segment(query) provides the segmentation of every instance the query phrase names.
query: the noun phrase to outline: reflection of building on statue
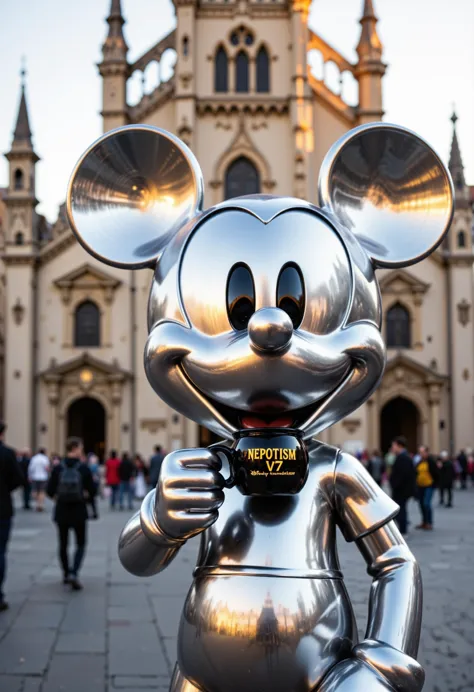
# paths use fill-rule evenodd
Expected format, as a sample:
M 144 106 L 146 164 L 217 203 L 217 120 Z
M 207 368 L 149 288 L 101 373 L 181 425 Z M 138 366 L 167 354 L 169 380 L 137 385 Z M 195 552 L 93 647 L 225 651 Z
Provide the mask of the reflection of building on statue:
M 293 195 L 316 201 L 316 180 L 322 158 L 334 140 L 355 125 L 379 119 L 383 113 L 382 87 L 385 69 L 372 3 L 366 1 L 355 65 L 343 57 L 353 45 L 332 49 L 307 23 L 308 2 L 247 3 L 236 19 L 231 4 L 203 2 L 176 3 L 177 28 L 133 61 L 129 61 L 119 0 L 112 0 L 100 72 L 103 88 L 103 130 L 133 122 L 149 123 L 173 131 L 189 144 L 201 162 L 206 181 L 206 203 L 210 205 L 230 196 L 256 192 Z M 33 143 L 23 85 L 9 160 L 9 177 L 0 193 L 0 216 L 4 248 L 0 333 L 0 398 L 12 445 L 41 445 L 58 452 L 68 434 L 82 433 L 87 447 L 100 453 L 112 447 L 148 454 L 157 441 L 166 449 L 212 443 L 215 435 L 180 416 L 176 422 L 170 409 L 156 400 L 146 381 L 142 366 L 149 271 L 128 274 L 84 256 L 69 228 L 63 205 L 52 226 L 36 213 L 36 144 L 40 150 L 42 132 L 36 132 Z M 473 325 L 471 206 L 454 126 L 450 163 L 456 191 L 456 211 L 452 228 L 442 247 L 416 267 L 383 270 L 380 275 L 385 338 L 388 344 L 388 367 L 381 387 L 355 415 L 324 433 L 325 441 L 353 448 L 357 445 L 385 448 L 393 434 L 406 434 L 411 449 L 420 441 L 437 449 L 472 445 L 472 422 L 474 418 Z M 162 82 L 152 80 L 158 62 Z M 304 107 L 294 99 L 304 91 Z M 169 66 L 173 55 L 178 59 L 172 71 Z

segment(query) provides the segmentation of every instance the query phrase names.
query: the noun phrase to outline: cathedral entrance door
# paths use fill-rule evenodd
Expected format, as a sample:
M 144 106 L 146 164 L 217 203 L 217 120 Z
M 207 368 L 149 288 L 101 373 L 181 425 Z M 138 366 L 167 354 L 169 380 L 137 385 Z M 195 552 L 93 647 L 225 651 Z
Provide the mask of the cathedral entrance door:
M 83 397 L 73 402 L 68 409 L 67 420 L 67 436 L 75 436 L 79 437 L 83 440 L 85 453 L 87 454 L 91 452 L 95 454 L 103 461 L 105 453 L 105 410 L 101 403 L 96 399 L 89 397 Z
M 382 409 L 381 414 L 381 449 L 384 454 L 389 450 L 391 443 L 395 437 L 402 435 L 407 439 L 409 452 L 415 453 L 419 444 L 423 442 L 419 439 L 420 419 L 420 415 L 417 407 L 409 400 L 403 397 L 396 397 L 388 402 Z

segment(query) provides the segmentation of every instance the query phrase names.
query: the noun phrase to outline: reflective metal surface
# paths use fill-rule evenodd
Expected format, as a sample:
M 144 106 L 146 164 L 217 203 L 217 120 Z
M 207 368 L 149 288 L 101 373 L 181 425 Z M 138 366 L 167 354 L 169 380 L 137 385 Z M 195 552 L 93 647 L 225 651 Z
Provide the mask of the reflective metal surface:
M 299 429 L 309 445 L 309 473 L 301 492 L 289 497 L 244 496 L 237 487 L 223 489 L 231 469 L 212 449 L 179 450 L 165 457 L 156 491 L 150 493 L 122 533 L 119 544 L 120 560 L 131 573 L 148 576 L 165 569 L 184 542 L 201 533 L 201 549 L 193 584 L 185 604 L 179 638 L 179 660 L 170 689 L 182 692 L 290 692 L 372 692 L 377 691 L 420 692 L 424 673 L 416 661 L 421 619 L 421 580 L 417 564 L 391 520 L 398 509 L 354 458 L 309 439 L 356 409 L 374 392 L 382 377 L 386 358 L 381 333 L 381 300 L 373 268 L 410 265 L 428 255 L 442 239 L 452 216 L 452 183 L 444 165 L 428 145 L 406 129 L 377 123 L 358 128 L 340 139 L 326 157 L 320 176 L 321 209 L 301 200 L 260 195 L 229 200 L 202 212 L 202 182 L 199 167 L 190 151 L 171 134 L 144 125 L 109 132 L 83 156 L 73 175 L 68 194 L 68 213 L 74 231 L 88 252 L 110 264 L 131 268 L 156 263 L 148 307 L 149 336 L 145 351 L 145 371 L 156 393 L 174 409 L 226 438 L 241 428 L 285 425 Z M 351 606 L 343 582 L 336 551 L 335 526 L 361 550 L 373 579 L 366 639 L 358 645 Z
M 331 148 L 322 164 L 319 183 L 320 203 L 332 210 L 346 228 L 353 232 L 378 266 L 385 267 L 405 266 L 419 261 L 433 251 L 441 241 L 452 219 L 453 209 L 453 187 L 449 172 L 433 149 L 416 134 L 404 128 L 383 123 L 372 123 L 350 131 Z
M 256 692 L 297 690 L 339 690 L 362 690 L 362 685 L 374 685 L 367 689 L 421 689 L 422 670 L 412 658 L 417 652 L 421 619 L 421 586 L 417 564 L 391 520 L 398 508 L 375 483 L 356 459 L 314 441 L 309 448 L 309 475 L 300 494 L 283 498 L 245 497 L 235 488 L 221 490 L 230 468 L 209 450 L 184 450 L 167 455 L 163 465 L 157 494 L 150 492 L 142 506 L 139 521 L 132 519 L 124 530 L 120 542 L 119 557 L 127 567 L 132 549 L 141 557 L 143 573 L 150 576 L 151 560 L 144 557 L 155 551 L 154 570 L 158 572 L 169 564 L 183 540 L 202 532 L 201 548 L 192 586 L 185 604 L 178 637 L 179 665 L 174 677 L 173 690 L 217 690 L 221 692 Z M 344 586 L 336 549 L 335 530 L 339 524 L 347 540 L 356 542 L 373 577 L 366 639 L 359 645 L 351 606 Z M 389 666 L 391 649 L 396 666 Z M 133 572 L 139 575 L 137 559 Z M 137 527 L 141 523 L 141 535 L 137 537 Z M 385 650 L 373 646 L 380 641 Z
M 73 232 L 87 251 L 106 263 L 125 268 L 138 268 L 153 264 L 174 235 L 184 223 L 195 215 L 202 202 L 203 186 L 201 170 L 192 152 L 177 138 L 164 130 L 144 125 L 132 125 L 106 133 L 87 150 L 76 165 L 69 183 L 67 195 L 67 216 Z
M 289 345 L 293 332 L 293 326 L 290 318 L 286 312 L 277 308 L 262 308 L 253 314 L 249 322 L 248 327 L 249 337 L 251 345 L 258 351 L 269 352 L 274 352 L 286 347 Z

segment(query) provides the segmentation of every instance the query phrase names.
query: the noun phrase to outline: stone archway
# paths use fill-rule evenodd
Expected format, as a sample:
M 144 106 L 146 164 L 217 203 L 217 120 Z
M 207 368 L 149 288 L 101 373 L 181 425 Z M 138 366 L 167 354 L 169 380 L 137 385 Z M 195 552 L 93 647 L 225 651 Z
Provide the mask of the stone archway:
M 106 434 L 106 413 L 103 405 L 95 398 L 84 396 L 73 401 L 69 406 L 67 413 L 67 437 L 75 436 L 79 437 L 83 440 L 85 453 L 95 453 L 103 462 L 105 454 Z
M 386 453 L 389 449 L 391 443 L 394 438 L 401 435 L 407 439 L 408 445 L 408 450 L 413 453 L 423 441 L 421 439 L 421 419 L 420 412 L 415 404 L 408 399 L 402 396 L 397 396 L 386 403 L 381 410 L 380 417 L 380 439 L 382 452 Z

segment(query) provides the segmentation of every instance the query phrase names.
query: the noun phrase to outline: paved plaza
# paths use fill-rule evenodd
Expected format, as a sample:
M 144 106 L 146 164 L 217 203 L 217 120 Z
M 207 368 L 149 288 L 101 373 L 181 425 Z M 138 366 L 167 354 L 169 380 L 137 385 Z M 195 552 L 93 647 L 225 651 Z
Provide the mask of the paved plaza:
M 175 658 L 177 629 L 181 607 L 190 581 L 199 542 L 195 540 L 183 548 L 174 562 L 162 575 L 144 581 L 133 577 L 122 569 L 116 554 L 117 537 L 128 515 L 124 512 L 110 513 L 104 503 L 99 521 L 90 523 L 89 547 L 82 575 L 86 590 L 74 594 L 61 584 L 56 555 L 55 528 L 48 515 L 18 510 L 9 555 L 9 570 L 6 591 L 12 609 L 0 615 L 0 692 L 140 692 L 147 689 L 167 690 Z M 425 593 L 424 622 L 420 659 L 427 669 L 425 692 L 474 692 L 474 490 L 455 492 L 455 509 L 438 509 L 435 515 L 436 530 L 432 533 L 413 531 L 408 540 L 422 567 Z M 357 550 L 339 539 L 341 562 L 360 628 L 364 630 L 370 581 Z M 420 519 L 414 504 L 410 509 L 413 525 Z

